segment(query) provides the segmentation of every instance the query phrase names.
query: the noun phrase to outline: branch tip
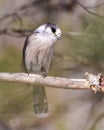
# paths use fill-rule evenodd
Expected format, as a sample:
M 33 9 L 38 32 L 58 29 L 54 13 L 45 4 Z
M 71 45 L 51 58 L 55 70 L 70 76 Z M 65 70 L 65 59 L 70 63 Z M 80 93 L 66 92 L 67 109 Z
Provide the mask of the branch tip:
M 100 73 L 97 74 L 99 75 L 94 75 L 87 72 L 85 74 L 86 79 L 88 82 L 89 86 L 94 92 L 95 94 L 97 91 L 101 91 L 102 89 L 102 83 L 104 79 L 103 80 L 103 75 Z

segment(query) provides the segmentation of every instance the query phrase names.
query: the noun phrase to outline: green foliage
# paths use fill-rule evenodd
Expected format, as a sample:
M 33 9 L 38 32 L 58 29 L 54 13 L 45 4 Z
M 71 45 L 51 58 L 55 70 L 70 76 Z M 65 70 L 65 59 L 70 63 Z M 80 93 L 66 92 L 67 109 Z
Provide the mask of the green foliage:
M 9 47 L 8 47 L 1 51 L 0 54 L 1 55 L 0 58 L 0 71 L 3 72 L 1 71 L 6 72 L 14 72 L 22 70 L 20 69 L 21 67 L 21 52 L 19 51 L 20 50 L 15 48 L 11 46 Z
M 28 85 L 19 84 L 18 82 L 18 84 L 12 83 L 6 83 L 2 82 L 4 83 L 0 83 L 0 114 L 3 115 L 19 114 L 22 112 L 24 112 L 28 109 L 32 109 L 32 105 L 31 107 L 32 101 L 32 87 L 31 87 Z M 21 55 L 20 51 L 18 49 L 11 47 L 9 47 L 7 48 L 2 51 L 1 50 L 0 65 L 0 71 L 3 72 L 20 72 L 21 57 L 20 55 Z
M 73 60 L 77 63 L 91 67 L 92 65 L 93 69 L 95 66 L 95 70 L 98 69 L 97 71 L 99 70 L 103 71 L 104 69 L 103 70 L 104 58 L 104 34 L 103 36 L 104 32 L 104 21 L 99 19 L 96 19 L 94 20 L 89 23 L 88 22 L 86 27 L 86 25 L 82 28 L 86 28 L 82 30 L 85 30 L 81 32 L 77 32 L 76 35 L 70 36 L 65 37 L 65 38 L 70 41 L 69 42 L 65 42 L 67 47 L 66 48 L 66 55 L 68 55 Z

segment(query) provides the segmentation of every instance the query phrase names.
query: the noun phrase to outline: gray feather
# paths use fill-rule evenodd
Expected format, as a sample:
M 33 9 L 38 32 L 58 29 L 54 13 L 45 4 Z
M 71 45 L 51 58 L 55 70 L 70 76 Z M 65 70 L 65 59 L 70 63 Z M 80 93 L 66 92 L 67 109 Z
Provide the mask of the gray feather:
M 44 75 L 46 76 L 49 70 L 53 59 L 54 51 L 54 43 L 56 42 L 57 38 L 60 38 L 61 34 L 61 30 L 54 24 L 48 23 L 43 25 L 38 28 L 28 37 L 27 38 L 24 45 L 23 52 L 23 58 L 22 65 L 25 71 L 25 72 L 39 74 Z M 34 86 L 33 89 L 33 104 L 35 113 L 39 114 L 48 112 L 48 105 L 46 97 L 45 87 L 41 86 Z
M 49 41 L 40 40 L 40 42 L 38 39 L 36 35 L 37 34 L 32 34 L 26 41 L 27 46 L 24 52 L 23 65 L 25 67 L 25 71 L 27 71 L 29 73 L 42 74 L 47 75 L 49 68 L 50 68 L 53 57 L 54 51 L 54 46 L 49 43 Z M 35 113 L 39 114 L 42 113 L 47 113 L 48 111 L 48 105 L 46 97 L 45 87 L 38 86 L 34 86 L 33 89 L 33 104 Z M 45 41 L 45 45 L 43 47 L 43 45 Z
M 33 105 L 35 113 L 39 114 L 42 113 L 47 113 L 48 111 L 48 105 L 46 96 L 45 87 L 39 86 L 34 86 L 33 89 Z

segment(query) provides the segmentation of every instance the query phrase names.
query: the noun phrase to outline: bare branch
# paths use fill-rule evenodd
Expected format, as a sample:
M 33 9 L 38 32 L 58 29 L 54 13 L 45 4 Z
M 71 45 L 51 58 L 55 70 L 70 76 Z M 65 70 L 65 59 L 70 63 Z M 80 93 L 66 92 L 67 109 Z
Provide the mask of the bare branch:
M 53 77 L 48 76 L 46 77 L 45 78 L 39 75 L 33 74 L 29 74 L 29 75 L 25 73 L 0 73 L 0 81 L 10 82 L 14 83 L 13 82 L 29 84 L 34 84 L 38 85 L 37 84 L 41 85 L 41 84 L 48 87 L 58 88 L 65 89 L 75 89 L 80 90 L 87 89 L 91 89 L 90 85 L 89 87 L 89 82 L 85 79 L 69 79 L 65 78 Z M 101 87 L 99 91 L 98 89 L 98 91 L 104 92 L 104 87 Z
M 4 30 L 0 30 L 0 35 L 10 35 L 8 36 L 19 37 L 17 38 L 21 37 L 25 37 L 31 34 L 32 30 L 26 29 L 2 29 Z
M 91 11 L 90 8 L 98 7 L 104 5 L 104 2 L 100 3 L 93 7 L 89 7 L 84 5 L 80 2 L 77 0 L 72 0 L 72 1 L 67 3 L 67 2 L 62 1 L 57 4 L 50 4 L 50 1 L 44 0 L 34 0 L 36 1 L 32 1 L 14 10 L 14 12 L 10 13 L 7 14 L 1 17 L 0 20 L 1 26 L 3 22 L 7 20 L 7 22 L 3 30 L 0 30 L 0 35 L 5 34 L 10 36 L 19 37 L 25 37 L 32 32 L 32 30 L 30 31 L 29 29 L 25 30 L 22 29 L 23 25 L 23 19 L 21 18 L 27 17 L 27 18 L 33 15 L 33 17 L 35 13 L 41 12 L 41 11 L 46 13 L 47 11 L 46 7 L 47 8 L 48 8 L 52 11 L 50 12 L 58 11 L 56 12 L 65 11 L 69 11 L 73 10 L 76 5 L 78 5 L 90 14 L 97 16 L 104 19 L 104 16 L 102 16 L 96 13 Z M 15 20 L 18 20 L 20 27 L 19 25 L 19 29 L 12 28 L 10 25 L 12 25 Z M 48 2 L 48 6 L 47 4 Z
M 104 6 L 104 1 L 94 6 L 86 6 L 86 8 L 97 8 L 103 6 Z
M 91 11 L 85 6 L 79 2 L 77 0 L 77 4 L 81 6 L 79 7 L 81 7 L 90 14 L 94 15 L 100 18 L 104 19 L 104 16 L 103 16 Z
M 34 1 L 24 5 L 21 7 L 15 10 L 14 12 L 7 14 L 0 18 L 0 22 L 6 19 L 7 18 L 12 17 L 16 17 L 14 18 L 18 17 L 20 20 L 20 18 L 19 14 L 22 13 L 23 13 L 23 16 L 26 12 L 26 16 L 27 15 L 26 11 L 30 8 L 33 8 L 31 7 L 42 5 L 43 2 L 48 1 L 46 0 L 42 1 L 44 0 L 37 0 L 39 1 Z

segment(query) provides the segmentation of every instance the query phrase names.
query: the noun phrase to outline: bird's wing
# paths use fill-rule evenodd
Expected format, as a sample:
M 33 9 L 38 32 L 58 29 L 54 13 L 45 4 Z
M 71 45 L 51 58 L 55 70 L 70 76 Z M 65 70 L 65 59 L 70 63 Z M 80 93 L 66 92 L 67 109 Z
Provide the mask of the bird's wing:
M 36 34 L 33 34 L 27 38 L 24 45 L 23 52 L 23 66 L 25 69 L 26 70 L 29 72 L 36 73 L 40 74 L 42 70 L 43 71 L 46 71 L 48 74 L 48 71 L 50 67 L 53 57 L 53 49 L 54 51 L 52 44 L 50 47 L 50 41 L 45 38 L 40 36 Z
M 28 45 L 29 44 L 28 39 L 30 37 L 27 37 L 24 44 L 22 54 L 22 60 L 21 67 L 23 71 L 26 71 L 25 58 L 25 52 L 26 48 Z

